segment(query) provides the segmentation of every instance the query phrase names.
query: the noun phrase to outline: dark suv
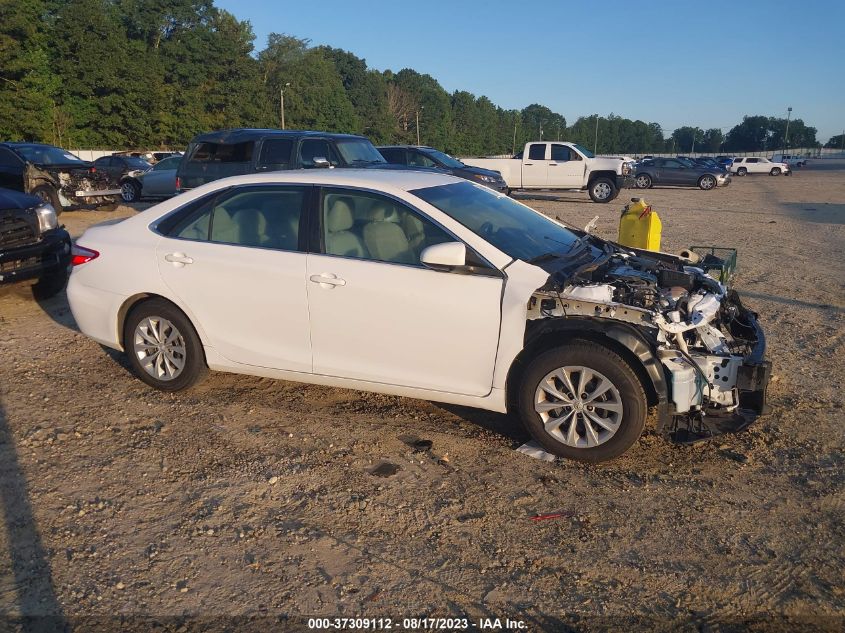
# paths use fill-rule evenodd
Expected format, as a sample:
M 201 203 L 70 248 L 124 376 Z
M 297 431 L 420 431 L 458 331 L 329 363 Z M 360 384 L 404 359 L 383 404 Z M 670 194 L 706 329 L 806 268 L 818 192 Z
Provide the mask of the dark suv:
M 47 298 L 56 294 L 64 287 L 68 277 L 68 268 L 71 257 L 71 242 L 68 232 L 58 225 L 57 216 L 51 205 L 34 196 L 7 189 L 0 189 L 0 286 L 30 280 L 38 280 L 33 287 L 35 298 Z
M 221 178 L 255 172 L 327 167 L 389 167 L 384 159 L 369 140 L 361 136 L 310 131 L 263 129 L 232 129 L 201 134 L 192 140 L 177 172 L 176 188 L 178 193 Z
M 423 146 L 397 145 L 395 146 L 378 146 L 378 150 L 389 163 L 411 167 L 417 169 L 428 169 L 452 175 L 476 182 L 502 193 L 507 192 L 507 185 L 499 172 L 467 165 L 447 154 L 431 147 Z

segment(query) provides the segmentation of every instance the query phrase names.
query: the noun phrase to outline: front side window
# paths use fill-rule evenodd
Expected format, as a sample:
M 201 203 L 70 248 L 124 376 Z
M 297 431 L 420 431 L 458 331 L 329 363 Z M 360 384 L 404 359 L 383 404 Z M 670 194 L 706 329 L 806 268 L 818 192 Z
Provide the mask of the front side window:
M 351 190 L 330 189 L 324 192 L 321 208 L 322 238 L 325 253 L 331 255 L 410 265 L 420 265 L 420 255 L 427 246 L 455 240 L 448 233 L 427 219 L 395 200 L 375 194 Z
M 682 163 L 676 160 L 670 159 L 664 161 L 663 166 L 664 168 L 673 169 L 677 169 L 683 167 Z
M 544 160 L 545 156 L 546 144 L 533 144 L 529 146 L 529 160 Z
M 436 162 L 422 153 L 417 151 L 408 151 L 409 158 L 408 163 L 409 166 L 424 167 L 429 168 L 438 166 Z
M 167 234 L 172 237 L 202 241 L 209 241 L 232 245 L 292 251 L 298 250 L 300 221 L 308 188 L 269 186 L 235 188 L 215 198 L 210 198 L 186 213 L 184 217 L 173 223 Z
M 448 168 L 457 169 L 467 167 L 462 162 L 443 152 L 433 149 L 423 149 L 424 154 L 431 158 L 435 161 Z
M 301 166 L 307 168 L 315 167 L 315 159 L 322 158 L 328 160 L 331 166 L 337 166 L 341 163 L 340 159 L 329 141 L 322 139 L 307 139 L 301 142 L 300 150 Z

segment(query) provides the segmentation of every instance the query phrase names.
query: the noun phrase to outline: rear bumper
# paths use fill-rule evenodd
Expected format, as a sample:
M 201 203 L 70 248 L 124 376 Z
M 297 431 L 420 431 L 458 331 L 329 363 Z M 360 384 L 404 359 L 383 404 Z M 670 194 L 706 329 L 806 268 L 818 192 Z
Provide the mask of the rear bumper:
M 44 235 L 40 241 L 34 244 L 4 250 L 0 250 L 0 285 L 8 284 L 46 277 L 68 267 L 70 263 L 70 235 L 63 229 L 56 229 Z

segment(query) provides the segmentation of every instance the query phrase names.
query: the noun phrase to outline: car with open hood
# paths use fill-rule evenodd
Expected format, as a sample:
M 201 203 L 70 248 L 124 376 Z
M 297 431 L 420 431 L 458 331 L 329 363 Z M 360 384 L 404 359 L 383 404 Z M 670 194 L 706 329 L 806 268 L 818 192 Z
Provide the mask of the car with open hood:
M 125 352 L 138 378 L 155 388 L 171 392 L 191 387 L 210 369 L 413 397 L 513 414 L 549 453 L 593 463 L 620 455 L 637 441 L 653 406 L 658 431 L 673 440 L 688 441 L 744 428 L 763 412 L 771 365 L 765 360 L 765 338 L 757 317 L 727 283 L 683 257 L 622 247 L 552 219 L 482 185 L 451 176 L 411 170 L 398 171 L 334 169 L 252 174 L 215 181 L 114 224 L 89 228 L 77 241 L 67 299 L 81 332 L 104 345 Z

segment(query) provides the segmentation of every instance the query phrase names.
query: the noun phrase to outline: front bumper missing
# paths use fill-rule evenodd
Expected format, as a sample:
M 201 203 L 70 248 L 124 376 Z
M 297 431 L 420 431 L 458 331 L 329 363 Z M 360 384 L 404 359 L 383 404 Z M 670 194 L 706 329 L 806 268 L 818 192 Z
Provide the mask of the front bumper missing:
M 116 195 L 121 195 L 121 189 L 109 189 L 107 190 L 80 190 L 75 192 L 74 196 L 78 198 L 85 198 L 102 197 Z
M 757 314 L 746 310 L 744 315 L 748 330 L 753 331 L 755 344 L 738 370 L 736 386 L 739 397 L 739 404 L 734 410 L 697 412 L 692 414 L 674 415 L 669 411 L 661 430 L 674 442 L 687 444 L 708 439 L 714 436 L 742 431 L 756 421 L 759 416 L 769 413 L 770 408 L 766 403 L 768 386 L 772 376 L 772 363 L 765 359 L 766 343 L 765 335 L 757 320 Z

